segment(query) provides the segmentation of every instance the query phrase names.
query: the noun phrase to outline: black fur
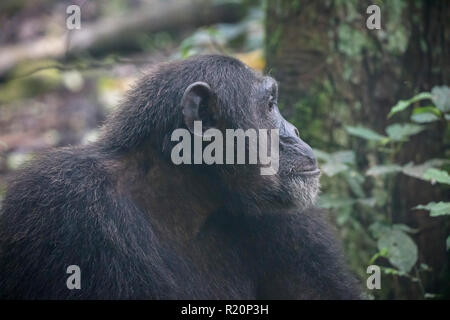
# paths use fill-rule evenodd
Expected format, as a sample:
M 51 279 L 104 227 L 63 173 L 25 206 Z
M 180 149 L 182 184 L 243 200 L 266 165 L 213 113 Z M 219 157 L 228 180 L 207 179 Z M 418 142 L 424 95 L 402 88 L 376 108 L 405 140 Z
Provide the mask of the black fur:
M 215 94 L 215 116 L 222 128 L 242 128 L 261 127 L 265 117 L 259 111 L 258 89 L 263 78 L 233 58 L 212 55 L 197 57 L 156 67 L 136 85 L 122 105 L 107 121 L 100 140 L 91 146 L 59 149 L 40 156 L 20 172 L 10 184 L 2 206 L 0 220 L 0 297 L 10 299 L 131 299 L 357 299 L 360 291 L 344 266 L 335 238 L 317 209 L 302 210 L 305 196 L 297 192 L 318 192 L 294 187 L 313 185 L 315 181 L 301 178 L 295 185 L 286 181 L 298 154 L 303 155 L 302 144 L 293 144 L 287 140 L 280 141 L 280 174 L 273 177 L 261 177 L 248 167 L 194 166 L 174 166 L 170 161 L 171 133 L 175 128 L 185 127 L 179 103 L 184 91 L 191 82 L 202 81 L 208 83 Z M 73 264 L 81 267 L 81 290 L 69 290 L 66 286 L 66 267 Z

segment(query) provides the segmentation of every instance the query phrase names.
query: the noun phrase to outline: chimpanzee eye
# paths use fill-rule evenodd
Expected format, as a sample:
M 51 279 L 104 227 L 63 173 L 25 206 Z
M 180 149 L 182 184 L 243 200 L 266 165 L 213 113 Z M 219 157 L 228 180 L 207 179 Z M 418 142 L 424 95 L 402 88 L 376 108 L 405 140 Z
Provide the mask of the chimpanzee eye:
M 272 94 L 269 98 L 268 107 L 269 105 L 269 111 L 272 111 L 274 108 L 276 104 L 276 101 L 273 95 Z

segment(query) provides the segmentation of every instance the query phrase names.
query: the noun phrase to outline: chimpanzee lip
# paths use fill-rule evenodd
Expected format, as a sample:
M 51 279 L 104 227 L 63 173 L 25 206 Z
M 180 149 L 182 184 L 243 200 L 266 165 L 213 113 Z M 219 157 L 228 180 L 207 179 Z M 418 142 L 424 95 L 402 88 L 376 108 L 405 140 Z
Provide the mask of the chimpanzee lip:
M 311 177 L 315 176 L 320 175 L 320 169 L 316 168 L 309 170 L 291 170 L 289 174 L 291 176 Z
M 316 169 L 306 171 L 302 171 L 298 173 L 299 175 L 308 176 L 315 176 L 320 174 L 320 169 L 316 168 Z

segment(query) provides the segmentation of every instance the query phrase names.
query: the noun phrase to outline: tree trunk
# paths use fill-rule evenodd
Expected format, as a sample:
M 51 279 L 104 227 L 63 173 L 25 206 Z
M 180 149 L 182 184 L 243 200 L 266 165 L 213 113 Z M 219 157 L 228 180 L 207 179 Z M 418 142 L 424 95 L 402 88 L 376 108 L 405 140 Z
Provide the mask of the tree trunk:
M 347 2 L 269 0 L 266 9 L 266 45 L 267 72 L 275 77 L 280 83 L 280 109 L 298 128 L 300 133 L 313 147 L 330 151 L 349 148 L 357 151 L 359 171 L 367 169 L 369 149 L 362 140 L 350 139 L 343 131 L 343 126 L 361 124 L 383 134 L 389 122 L 387 115 L 392 106 L 400 99 L 406 99 L 422 91 L 430 91 L 433 86 L 449 84 L 450 14 L 450 3 L 445 1 L 406 1 L 384 2 L 380 4 L 382 31 L 366 29 L 367 7 L 373 3 L 369 1 Z M 395 180 L 390 196 L 393 200 L 386 208 L 385 216 L 392 216 L 392 223 L 405 223 L 421 231 L 414 237 L 419 249 L 419 263 L 425 263 L 434 269 L 430 276 L 425 275 L 424 290 L 433 293 L 444 290 L 450 282 L 441 275 L 448 260 L 445 247 L 445 240 L 450 231 L 443 219 L 431 218 L 427 212 L 411 210 L 415 205 L 448 199 L 442 188 L 417 179 L 399 175 Z M 404 164 L 412 160 L 417 164 L 433 158 L 445 158 L 448 147 L 444 142 L 445 124 L 441 123 L 437 127 L 413 137 L 396 158 L 396 162 Z M 402 289 L 394 291 L 395 298 L 422 298 L 423 294 L 416 283 L 399 279 Z M 365 184 L 369 192 L 373 186 Z M 374 157 L 383 157 L 379 152 Z

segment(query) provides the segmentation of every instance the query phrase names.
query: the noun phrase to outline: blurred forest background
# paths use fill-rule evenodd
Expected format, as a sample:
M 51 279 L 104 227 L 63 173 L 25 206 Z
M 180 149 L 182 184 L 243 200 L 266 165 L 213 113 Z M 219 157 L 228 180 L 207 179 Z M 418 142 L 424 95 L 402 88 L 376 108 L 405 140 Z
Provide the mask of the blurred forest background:
M 6 181 L 21 164 L 35 154 L 51 147 L 88 143 L 96 138 L 98 127 L 136 79 L 154 63 L 183 58 L 199 53 L 222 53 L 237 57 L 252 67 L 275 77 L 280 83 L 280 108 L 285 117 L 297 126 L 303 139 L 313 146 L 323 173 L 319 205 L 327 210 L 342 239 L 349 264 L 365 289 L 368 265 L 379 265 L 382 271 L 381 290 L 366 290 L 366 297 L 378 299 L 441 299 L 450 297 L 450 175 L 449 123 L 450 119 L 450 1 L 404 0 L 387 1 L 325 0 L 321 1 L 291 0 L 242 1 L 208 0 L 29 0 L 2 0 L 0 4 L 0 201 L 6 190 Z M 381 8 L 381 30 L 369 30 L 365 24 L 370 15 L 365 11 L 373 3 Z M 81 29 L 68 30 L 66 8 L 74 4 L 81 8 Z

